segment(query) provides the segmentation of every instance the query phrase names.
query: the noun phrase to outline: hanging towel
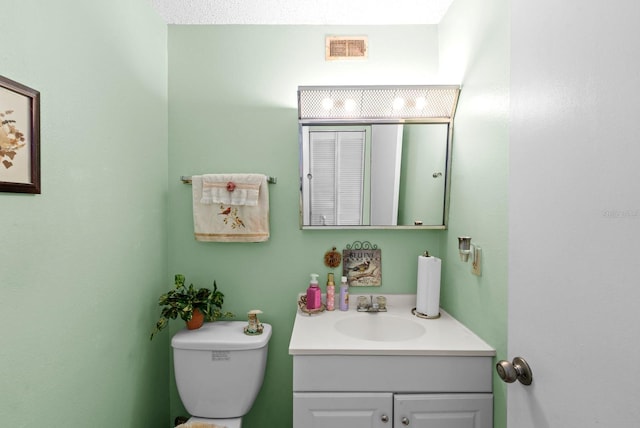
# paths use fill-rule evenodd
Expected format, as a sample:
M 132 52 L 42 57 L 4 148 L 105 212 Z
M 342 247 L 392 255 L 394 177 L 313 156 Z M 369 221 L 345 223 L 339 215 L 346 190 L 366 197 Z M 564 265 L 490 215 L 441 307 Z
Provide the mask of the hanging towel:
M 209 174 L 198 176 L 192 176 L 192 187 L 194 230 L 195 239 L 199 241 L 214 242 L 263 242 L 269 240 L 269 201 L 267 176 L 260 174 Z

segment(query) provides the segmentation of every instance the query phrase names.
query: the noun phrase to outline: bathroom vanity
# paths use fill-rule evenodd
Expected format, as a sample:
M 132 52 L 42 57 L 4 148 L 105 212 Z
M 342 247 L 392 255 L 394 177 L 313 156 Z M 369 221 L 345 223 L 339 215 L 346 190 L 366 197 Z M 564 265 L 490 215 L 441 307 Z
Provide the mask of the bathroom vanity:
M 439 319 L 426 319 L 415 316 L 411 311 L 415 306 L 415 295 L 387 295 L 387 312 L 357 312 L 354 304 L 358 299 L 358 295 L 350 295 L 351 306 L 349 311 L 324 312 L 311 316 L 298 309 L 288 351 L 293 357 L 293 428 L 363 428 L 418 427 L 441 428 L 489 428 L 493 427 L 492 361 L 496 351 L 443 310 Z

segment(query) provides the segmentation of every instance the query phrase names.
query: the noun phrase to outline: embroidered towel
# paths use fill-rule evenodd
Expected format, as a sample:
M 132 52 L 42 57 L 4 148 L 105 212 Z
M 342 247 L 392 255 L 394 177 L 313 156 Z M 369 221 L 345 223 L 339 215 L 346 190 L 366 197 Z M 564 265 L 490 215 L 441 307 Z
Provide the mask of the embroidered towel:
M 198 176 L 192 176 L 192 195 L 193 201 L 194 235 L 196 240 L 210 242 L 263 242 L 269 240 L 269 201 L 267 177 L 261 174 L 209 174 Z M 227 195 L 237 193 L 237 195 Z
M 202 194 L 201 203 L 205 204 L 218 203 L 229 205 L 242 205 L 255 206 L 258 204 L 259 190 L 264 176 L 259 174 L 207 174 L 202 176 Z

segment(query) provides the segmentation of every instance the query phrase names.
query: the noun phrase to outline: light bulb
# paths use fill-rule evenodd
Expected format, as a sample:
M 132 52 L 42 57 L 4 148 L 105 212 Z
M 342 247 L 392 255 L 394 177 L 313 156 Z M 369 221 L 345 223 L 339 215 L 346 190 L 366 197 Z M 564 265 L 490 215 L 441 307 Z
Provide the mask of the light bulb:
M 394 99 L 393 104 L 393 109 L 395 110 L 399 110 L 403 108 L 405 104 L 405 100 L 403 98 L 399 97 L 398 97 Z
M 346 111 L 350 112 L 356 109 L 356 102 L 352 99 L 346 99 L 344 105 Z

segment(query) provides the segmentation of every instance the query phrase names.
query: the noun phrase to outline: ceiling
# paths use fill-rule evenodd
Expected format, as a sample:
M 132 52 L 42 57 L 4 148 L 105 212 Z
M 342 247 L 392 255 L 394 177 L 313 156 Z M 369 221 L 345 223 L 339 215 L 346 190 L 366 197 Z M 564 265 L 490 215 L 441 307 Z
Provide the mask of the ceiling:
M 216 24 L 221 25 L 234 24 L 275 25 L 399 25 L 436 24 L 440 22 L 453 0 L 396 0 L 392 1 L 370 0 L 151 0 L 154 7 L 168 24 Z

